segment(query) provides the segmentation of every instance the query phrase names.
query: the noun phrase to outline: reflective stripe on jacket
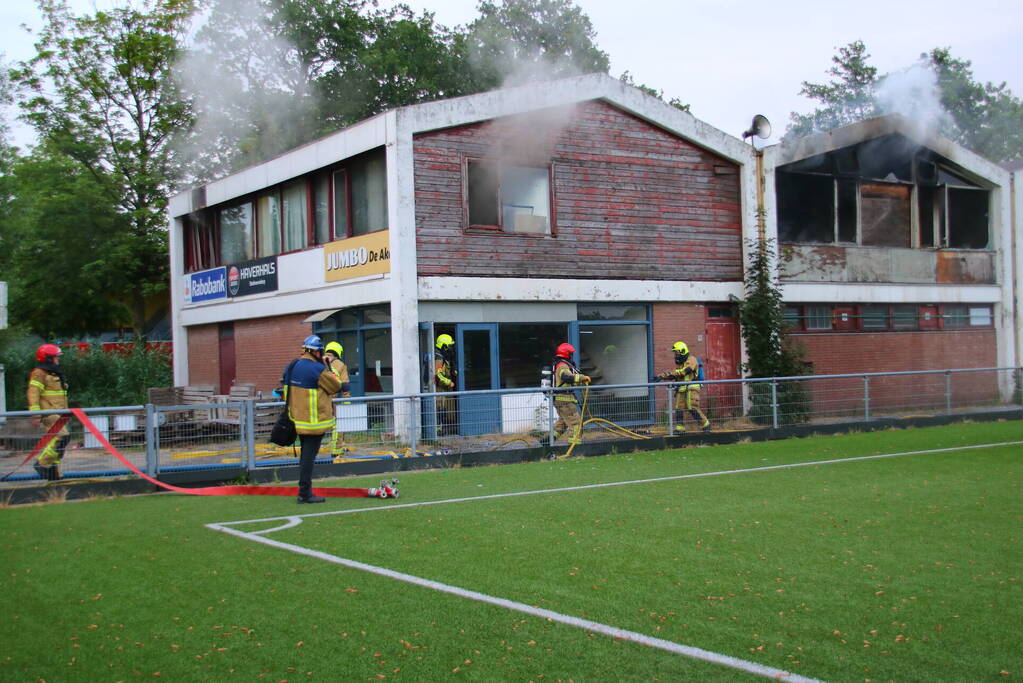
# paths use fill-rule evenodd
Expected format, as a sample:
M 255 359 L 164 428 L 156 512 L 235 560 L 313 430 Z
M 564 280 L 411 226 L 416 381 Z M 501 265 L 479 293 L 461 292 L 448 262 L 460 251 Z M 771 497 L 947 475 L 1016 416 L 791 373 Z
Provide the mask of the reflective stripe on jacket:
M 35 368 L 30 371 L 28 385 L 26 393 L 26 401 L 29 411 L 46 410 L 59 410 L 68 408 L 68 393 L 63 387 L 60 377 L 41 368 Z M 41 417 L 41 422 L 44 427 L 48 427 L 60 419 L 59 415 L 54 414 Z M 59 434 L 63 435 L 68 433 L 66 426 Z
M 684 363 L 678 366 L 670 373 L 677 381 L 688 382 L 693 382 L 697 379 L 699 370 L 698 362 L 695 356 L 690 354 Z M 679 388 L 680 391 L 701 390 L 701 384 L 689 384 Z
M 288 383 L 284 388 L 290 416 L 294 422 L 297 434 L 322 434 L 332 429 L 334 425 L 334 412 L 331 398 L 340 390 L 341 382 L 333 372 L 308 354 L 304 354 L 293 366 Z
M 574 386 L 579 384 L 582 376 L 571 362 L 565 359 L 558 357 L 556 360 L 553 371 L 554 387 Z M 574 392 L 559 392 L 555 394 L 555 402 L 566 402 L 579 403 Z

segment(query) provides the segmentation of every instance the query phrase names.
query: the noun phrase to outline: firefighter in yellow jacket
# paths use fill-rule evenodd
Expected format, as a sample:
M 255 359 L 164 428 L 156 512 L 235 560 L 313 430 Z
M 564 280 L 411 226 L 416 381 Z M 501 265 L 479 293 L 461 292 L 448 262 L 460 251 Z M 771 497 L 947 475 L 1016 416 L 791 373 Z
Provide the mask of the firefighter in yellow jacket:
M 569 444 L 577 444 L 581 442 L 582 420 L 577 397 L 574 392 L 555 392 L 554 397 L 555 408 L 559 417 L 554 426 L 554 440 L 560 437 L 565 431 L 569 430 Z M 562 343 L 557 347 L 553 364 L 552 379 L 554 388 L 570 386 L 589 385 L 591 381 L 590 377 L 581 373 L 572 360 L 576 350 L 570 343 Z
M 324 355 L 326 365 L 341 383 L 341 395 L 345 398 L 350 397 L 350 381 L 348 369 L 342 359 L 344 350 L 342 345 L 336 341 L 332 341 L 326 344 Z M 330 440 L 330 455 L 337 457 L 342 455 L 350 450 L 343 445 L 343 436 L 340 432 L 335 421 Z
M 294 422 L 301 446 L 299 477 L 298 503 L 323 503 L 324 498 L 313 495 L 311 482 L 313 467 L 325 433 L 333 429 L 335 422 L 332 399 L 341 389 L 341 382 L 333 372 L 325 366 L 323 358 L 324 346 L 321 338 L 316 335 L 310 335 L 302 343 L 303 354 L 285 372 L 286 382 L 282 381 L 285 401 L 288 407 L 289 415 Z
M 440 334 L 435 340 L 434 369 L 435 391 L 440 392 L 453 392 L 456 388 L 454 371 L 452 365 L 454 353 L 454 341 L 450 334 Z M 451 396 L 438 396 L 436 400 L 438 423 L 438 435 L 446 435 L 457 434 L 457 407 L 455 398 Z
M 701 409 L 701 385 L 694 383 L 680 386 L 676 393 L 674 409 L 675 413 L 675 424 L 674 429 L 676 433 L 682 433 L 686 431 L 684 424 L 684 418 L 686 411 L 699 423 L 704 432 L 709 432 L 711 428 L 709 420 Z M 662 381 L 672 380 L 682 382 L 695 382 L 699 376 L 699 364 L 696 358 L 691 355 L 686 344 L 680 341 L 674 343 L 671 349 L 674 353 L 676 368 L 654 376 L 655 380 Z
M 61 349 L 53 344 L 43 344 L 36 351 L 37 366 L 30 371 L 26 396 L 29 411 L 48 410 L 66 410 L 68 406 L 68 383 L 60 363 Z M 47 480 L 56 480 L 61 478 L 59 467 L 70 437 L 66 423 L 42 450 L 37 459 L 34 468 L 41 478 Z M 62 418 L 57 413 L 35 418 L 32 423 L 47 430 Z

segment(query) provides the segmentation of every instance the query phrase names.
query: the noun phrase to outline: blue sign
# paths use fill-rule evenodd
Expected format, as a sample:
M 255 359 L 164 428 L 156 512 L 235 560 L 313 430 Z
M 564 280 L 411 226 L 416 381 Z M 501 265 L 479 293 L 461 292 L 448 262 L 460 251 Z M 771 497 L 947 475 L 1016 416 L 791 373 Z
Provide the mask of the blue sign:
M 186 281 L 185 301 L 192 303 L 223 298 L 227 298 L 227 282 L 226 271 L 224 267 L 217 268 L 188 275 Z

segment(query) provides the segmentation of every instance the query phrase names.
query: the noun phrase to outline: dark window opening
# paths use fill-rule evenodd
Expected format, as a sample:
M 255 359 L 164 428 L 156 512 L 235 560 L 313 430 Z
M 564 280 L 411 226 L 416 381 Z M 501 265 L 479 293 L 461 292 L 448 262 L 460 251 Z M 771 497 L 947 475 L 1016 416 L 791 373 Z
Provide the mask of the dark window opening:
M 549 167 L 501 166 L 494 164 L 467 160 L 466 170 L 467 218 L 469 228 L 498 229 L 507 233 L 552 235 L 550 177 Z
M 776 192 L 778 207 L 778 226 L 779 236 L 782 241 L 828 243 L 834 242 L 834 181 L 830 176 L 787 173 L 779 172 L 777 176 Z
M 910 187 L 905 185 L 887 184 L 863 184 L 860 189 L 861 193 L 861 244 L 867 246 L 910 247 L 911 214 L 910 209 Z
M 988 192 L 983 190 L 948 188 L 948 248 L 984 249 L 989 247 L 989 211 Z

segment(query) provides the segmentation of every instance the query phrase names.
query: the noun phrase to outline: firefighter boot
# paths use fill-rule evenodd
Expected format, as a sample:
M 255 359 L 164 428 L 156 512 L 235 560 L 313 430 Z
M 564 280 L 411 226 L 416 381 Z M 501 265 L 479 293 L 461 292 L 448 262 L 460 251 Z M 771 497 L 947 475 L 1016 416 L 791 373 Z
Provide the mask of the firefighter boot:
M 711 432 L 711 425 L 709 419 L 704 422 L 704 423 L 702 427 L 703 432 L 707 433 Z
M 297 499 L 297 504 L 306 504 L 321 503 L 325 502 L 325 498 L 313 495 L 311 487 L 310 488 L 300 487 Z
M 54 464 L 44 469 L 47 470 L 45 478 L 49 481 L 56 481 L 61 479 L 61 475 L 59 469 L 59 464 Z
M 41 465 L 37 463 L 32 466 L 41 480 L 48 480 L 48 467 Z

